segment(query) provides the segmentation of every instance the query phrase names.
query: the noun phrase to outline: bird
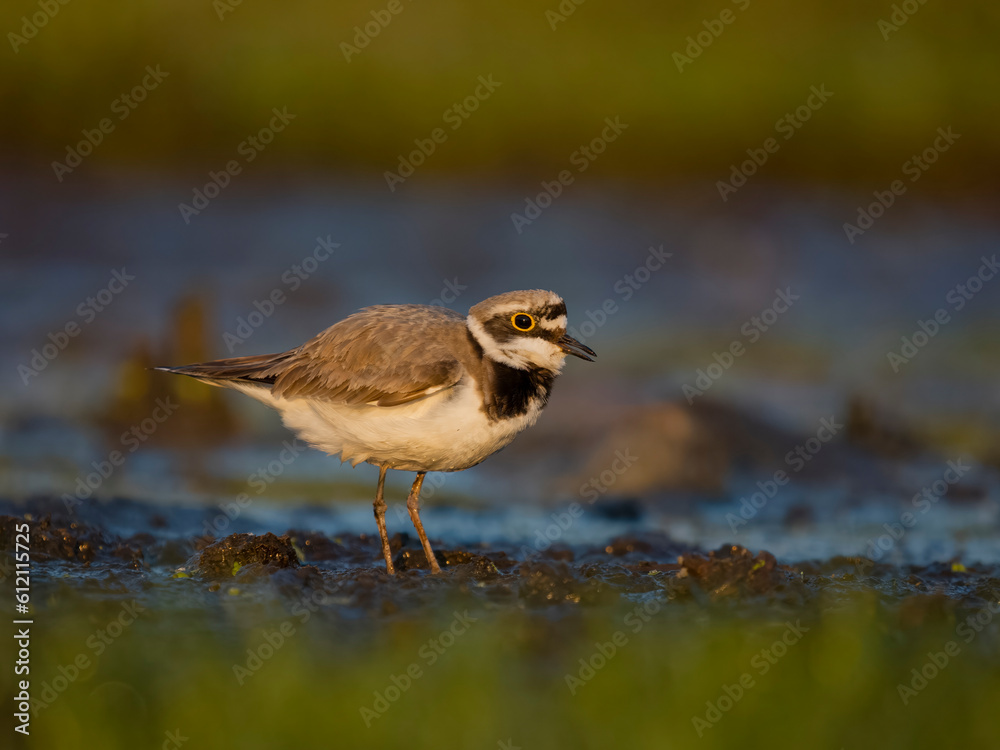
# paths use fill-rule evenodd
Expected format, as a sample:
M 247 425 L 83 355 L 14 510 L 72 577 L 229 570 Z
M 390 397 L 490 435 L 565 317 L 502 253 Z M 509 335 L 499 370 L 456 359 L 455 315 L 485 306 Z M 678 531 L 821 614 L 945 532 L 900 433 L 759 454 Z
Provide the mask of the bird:
M 419 495 L 426 472 L 454 472 L 471 468 L 511 443 L 518 434 L 537 422 L 568 354 L 592 362 L 597 353 L 567 333 L 566 302 L 554 292 L 536 289 L 501 293 L 472 306 L 466 315 L 437 305 L 389 304 L 364 307 L 297 347 L 280 353 L 247 356 L 155 369 L 191 377 L 211 385 L 235 389 L 279 411 L 284 424 L 312 447 L 356 466 L 364 461 L 380 468 L 373 507 L 387 573 L 395 574 L 385 519 L 384 483 L 388 469 L 416 473 L 406 504 L 432 574 L 441 572 L 419 516 Z

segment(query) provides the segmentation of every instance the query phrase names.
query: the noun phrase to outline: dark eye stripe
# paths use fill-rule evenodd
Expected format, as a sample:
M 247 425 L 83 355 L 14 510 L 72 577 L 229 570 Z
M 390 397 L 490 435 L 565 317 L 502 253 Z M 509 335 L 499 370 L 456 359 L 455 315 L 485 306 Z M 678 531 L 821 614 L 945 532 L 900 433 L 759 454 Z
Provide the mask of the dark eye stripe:
M 565 302 L 554 305 L 547 305 L 539 308 L 535 311 L 538 317 L 548 319 L 556 319 L 567 314 Z

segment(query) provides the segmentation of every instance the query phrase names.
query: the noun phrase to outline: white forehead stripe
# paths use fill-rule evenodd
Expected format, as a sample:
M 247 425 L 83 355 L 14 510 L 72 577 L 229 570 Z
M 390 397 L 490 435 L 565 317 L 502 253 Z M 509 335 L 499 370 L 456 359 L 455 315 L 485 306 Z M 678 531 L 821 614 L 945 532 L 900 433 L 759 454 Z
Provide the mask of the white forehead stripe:
M 551 331 L 564 330 L 567 325 L 567 318 L 564 314 L 557 318 L 551 319 L 542 318 L 537 320 L 537 325 L 541 328 Z
M 528 304 L 518 303 L 514 304 L 512 303 L 488 309 L 490 315 L 497 316 L 501 316 L 512 315 L 516 313 L 526 313 L 533 314 L 533 306 Z

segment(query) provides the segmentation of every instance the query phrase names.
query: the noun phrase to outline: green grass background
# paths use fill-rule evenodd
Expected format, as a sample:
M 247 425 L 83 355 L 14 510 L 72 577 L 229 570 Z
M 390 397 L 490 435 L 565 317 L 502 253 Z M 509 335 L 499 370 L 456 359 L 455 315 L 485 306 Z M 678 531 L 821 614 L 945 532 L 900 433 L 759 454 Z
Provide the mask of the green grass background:
M 792 611 L 782 605 L 754 608 L 669 602 L 636 634 L 624 619 L 636 603 L 554 610 L 470 610 L 479 620 L 430 666 L 420 657 L 420 647 L 450 624 L 453 610 L 443 608 L 423 618 L 299 622 L 277 607 L 240 603 L 241 597 L 221 595 L 201 612 L 147 611 L 34 721 L 28 747 L 159 748 L 170 730 L 190 738 L 188 747 L 289 748 L 305 747 L 428 748 L 494 748 L 509 739 L 520 748 L 916 748 L 994 746 L 996 733 L 993 709 L 1000 697 L 995 623 L 967 644 L 956 635 L 957 615 L 929 614 L 918 628 L 882 605 L 874 595 L 860 593 Z M 102 607 L 52 609 L 37 616 L 32 673 L 35 693 L 81 651 L 93 657 L 86 640 L 116 614 L 121 604 L 108 602 Z M 961 652 L 905 706 L 896 687 L 949 640 L 960 640 Z M 264 633 L 291 619 L 297 631 L 240 687 L 232 666 L 247 661 L 246 648 L 258 648 Z M 630 640 L 572 696 L 564 678 L 618 629 Z M 416 661 L 424 674 L 368 729 L 359 711 Z M 747 671 L 757 683 L 700 738 L 691 722 Z M 810 629 L 762 676 L 752 659 L 780 637 L 790 619 Z M 0 694 L 8 693 L 9 670 L 2 670 Z
M 112 101 L 141 81 L 146 65 L 160 65 L 170 76 L 95 152 L 92 164 L 157 169 L 222 166 L 242 140 L 266 124 L 272 107 L 287 107 L 297 118 L 269 148 L 268 166 L 380 174 L 442 122 L 442 112 L 474 91 L 477 76 L 489 74 L 503 84 L 421 169 L 492 176 L 525 173 L 549 180 L 575 149 L 599 134 L 604 117 L 617 115 L 630 127 L 594 169 L 605 175 L 661 181 L 693 174 L 718 174 L 774 133 L 775 121 L 804 102 L 812 85 L 826 85 L 834 97 L 772 158 L 768 176 L 832 182 L 858 181 L 877 189 L 898 177 L 903 161 L 932 143 L 937 127 L 951 126 L 963 139 L 934 170 L 937 189 L 992 184 L 1000 145 L 1000 103 L 994 94 L 1000 55 L 995 39 L 1000 6 L 975 1 L 927 2 L 887 41 L 876 24 L 893 13 L 891 2 L 751 2 L 744 12 L 731 2 L 627 3 L 585 2 L 553 30 L 544 14 L 558 3 L 479 4 L 401 0 L 404 9 L 349 63 L 339 48 L 384 4 L 349 0 L 334 4 L 310 0 L 276 4 L 245 0 L 220 20 L 210 0 L 181 4 L 150 0 L 127 3 L 72 0 L 17 52 L 6 47 L 0 81 L 0 138 L 10 147 L 6 158 L 54 159 L 110 111 Z M 682 74 L 671 57 L 726 7 L 736 18 Z M 22 17 L 38 10 L 37 2 L 13 0 L 0 12 L 0 30 L 20 34 Z

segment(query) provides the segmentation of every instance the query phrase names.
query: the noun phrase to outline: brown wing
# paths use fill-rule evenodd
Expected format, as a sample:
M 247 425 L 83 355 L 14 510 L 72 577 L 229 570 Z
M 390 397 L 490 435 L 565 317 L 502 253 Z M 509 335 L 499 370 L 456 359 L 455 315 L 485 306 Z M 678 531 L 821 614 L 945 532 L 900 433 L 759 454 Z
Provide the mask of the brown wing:
M 468 346 L 464 317 L 446 308 L 416 305 L 390 305 L 365 308 L 332 326 L 298 348 L 279 354 L 221 360 L 175 368 L 159 368 L 223 385 L 228 381 L 248 382 L 270 387 L 274 395 L 287 398 L 310 397 L 350 404 L 374 403 L 384 406 L 403 404 L 455 385 L 462 376 L 463 369 L 456 355 L 457 347 Z
M 329 328 L 296 350 L 294 356 L 285 364 L 272 389 L 275 395 L 286 397 L 309 396 L 355 404 L 374 403 L 383 406 L 405 403 L 456 384 L 462 376 L 462 367 L 455 354 L 454 344 L 465 336 L 464 317 L 446 308 L 415 305 L 391 305 L 366 308 Z

